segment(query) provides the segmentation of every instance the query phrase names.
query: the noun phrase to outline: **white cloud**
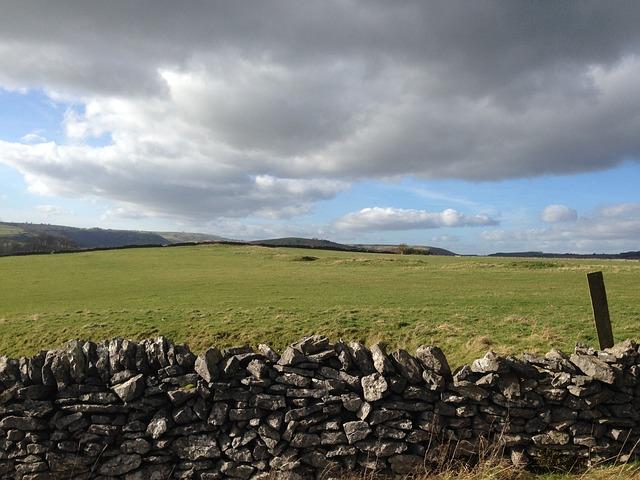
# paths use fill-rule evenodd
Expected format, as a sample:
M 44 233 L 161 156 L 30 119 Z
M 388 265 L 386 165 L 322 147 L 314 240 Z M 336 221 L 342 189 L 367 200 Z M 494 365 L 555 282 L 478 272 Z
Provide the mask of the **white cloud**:
M 549 223 L 571 222 L 577 220 L 578 216 L 576 210 L 564 205 L 558 204 L 553 204 L 545 207 L 541 214 L 541 218 L 544 222 Z
M 446 227 L 461 227 L 468 226 L 497 225 L 497 221 L 485 215 L 466 215 L 453 209 L 446 209 L 441 212 L 430 212 L 423 210 L 374 207 L 370 207 L 345 215 L 334 223 L 335 228 L 341 230 L 364 231 L 399 230 L 426 229 Z
M 220 217 L 240 217 L 252 215 L 274 218 L 287 217 L 307 212 L 315 202 L 331 198 L 349 186 L 348 182 L 324 179 L 280 178 L 265 174 L 249 175 L 244 168 L 251 159 L 215 145 L 210 146 L 210 157 L 196 151 L 198 139 L 178 139 L 178 133 L 167 132 L 163 141 L 162 123 L 157 122 L 157 144 L 148 144 L 143 137 L 118 139 L 115 144 L 98 148 L 82 145 L 58 145 L 51 143 L 30 146 L 0 141 L 0 153 L 2 160 L 23 173 L 31 191 L 43 195 L 92 196 L 105 197 L 125 205 L 128 210 L 142 211 L 148 216 L 208 220 Z M 164 141 L 172 142 L 169 135 L 183 146 L 182 152 Z
M 67 211 L 61 207 L 54 205 L 39 205 L 35 207 L 37 211 L 51 217 L 63 215 L 67 213 Z
M 86 2 L 80 9 L 75 1 L 45 2 L 5 0 L 0 25 L 0 89 L 42 89 L 49 97 L 74 104 L 64 117 L 65 142 L 30 145 L 0 141 L 0 161 L 21 171 L 33 192 L 80 197 L 98 197 L 158 216 L 200 219 L 254 215 L 276 218 L 300 215 L 359 180 L 409 176 L 487 180 L 588 171 L 610 167 L 640 157 L 640 98 L 639 3 L 631 2 L 614 10 L 604 3 L 574 2 L 553 7 L 537 2 L 392 2 L 355 0 L 351 2 L 202 2 L 185 10 L 178 2 Z M 91 146 L 91 138 L 105 136 L 113 140 L 107 146 Z M 456 202 L 472 208 L 465 199 Z
M 459 237 L 452 235 L 438 235 L 433 237 L 432 236 L 431 241 L 438 244 L 445 244 L 455 243 L 459 241 Z
M 24 143 L 31 144 L 43 143 L 47 141 L 45 137 L 41 135 L 42 131 L 34 131 L 36 132 L 32 132 L 28 133 L 21 137 L 20 141 Z
M 598 214 L 604 217 L 615 218 L 625 218 L 629 219 L 636 218 L 640 218 L 640 203 L 622 203 L 620 204 L 610 205 L 602 207 L 598 210 Z
M 507 250 L 540 250 L 563 253 L 567 251 L 578 253 L 615 252 L 634 250 L 640 250 L 640 203 L 626 203 L 603 207 L 595 210 L 590 216 L 582 216 L 573 222 L 560 222 L 543 229 L 528 229 L 510 230 L 500 229 L 483 231 L 480 236 L 487 244 L 486 251 Z

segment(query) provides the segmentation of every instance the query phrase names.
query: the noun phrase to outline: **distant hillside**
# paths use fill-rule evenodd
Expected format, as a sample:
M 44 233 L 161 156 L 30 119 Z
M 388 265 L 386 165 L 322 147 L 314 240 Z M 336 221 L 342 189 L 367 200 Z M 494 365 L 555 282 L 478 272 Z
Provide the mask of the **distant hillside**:
M 178 243 L 195 242 L 226 241 L 230 240 L 220 236 L 209 234 L 196 233 L 184 232 L 156 232 L 160 235 L 167 241 L 164 243 Z
M 453 252 L 436 247 L 416 245 L 396 245 L 342 244 L 328 240 L 291 237 L 258 240 L 245 242 L 230 240 L 217 235 L 187 232 L 156 232 L 91 228 L 81 228 L 47 224 L 15 223 L 0 222 L 0 255 L 7 255 L 56 252 L 136 246 L 157 246 L 190 243 L 217 242 L 239 244 L 260 245 L 274 247 L 290 247 L 377 253 L 397 253 L 431 255 L 455 255 Z
M 298 237 L 287 237 L 283 238 L 270 239 L 251 241 L 246 243 L 258 245 L 280 247 L 292 247 L 311 248 L 337 250 L 343 250 L 347 251 L 360 250 L 350 245 L 341 244 L 327 240 L 302 238 Z
M 101 248 L 116 248 L 128 246 L 163 245 L 190 242 L 218 241 L 225 240 L 218 236 L 205 234 L 178 232 L 153 232 L 126 230 L 117 230 L 94 228 L 80 228 L 56 225 L 23 223 L 12 223 L 0 222 L 0 255 L 5 255 L 44 252 L 79 250 Z
M 633 260 L 640 259 L 640 251 L 623 252 L 618 254 L 606 254 L 602 253 L 584 254 L 562 253 L 548 253 L 537 251 L 528 251 L 524 252 L 500 252 L 488 255 L 494 257 L 511 257 L 534 258 L 562 258 L 585 259 L 624 259 Z
M 327 240 L 296 237 L 288 237 L 284 238 L 270 239 L 253 241 L 248 243 L 259 245 L 279 247 L 288 247 L 311 248 L 336 250 L 347 251 L 358 251 L 374 253 L 401 253 L 412 254 L 435 255 L 447 255 L 452 256 L 456 254 L 448 250 L 436 247 L 417 245 L 391 245 L 369 244 L 341 244 Z
M 402 250 L 410 249 L 409 253 L 434 255 L 451 256 L 457 255 L 456 253 L 442 248 L 422 245 L 400 245 L 378 244 L 355 244 L 354 247 L 360 248 L 369 251 L 374 251 L 382 253 L 402 253 Z

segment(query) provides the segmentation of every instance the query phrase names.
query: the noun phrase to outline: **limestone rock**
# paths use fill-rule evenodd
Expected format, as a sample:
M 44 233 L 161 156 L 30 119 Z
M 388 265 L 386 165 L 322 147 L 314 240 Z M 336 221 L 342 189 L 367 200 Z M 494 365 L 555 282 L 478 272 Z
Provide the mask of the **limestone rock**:
M 20 378 L 20 374 L 17 362 L 13 359 L 11 359 L 5 356 L 0 356 L 0 382 L 1 382 L 8 386 L 12 385 Z
M 206 382 L 210 383 L 216 381 L 219 376 L 218 364 L 222 361 L 222 356 L 220 350 L 214 347 L 211 347 L 206 350 L 196 357 L 194 368 L 196 373 L 202 377 Z
M 481 358 L 473 361 L 470 368 L 472 372 L 485 374 L 488 373 L 493 373 L 502 372 L 506 371 L 506 367 L 503 363 L 503 359 L 491 351 L 489 351 Z
M 144 374 L 139 374 L 122 383 L 112 387 L 113 392 L 125 403 L 127 403 L 141 396 L 144 392 L 145 389 Z
M 296 349 L 305 355 L 305 356 L 317 354 L 330 349 L 329 341 L 325 336 L 317 335 L 313 335 L 304 338 L 291 346 Z
M 582 371 L 586 375 L 603 382 L 609 384 L 615 383 L 615 374 L 611 366 L 602 360 L 595 356 L 576 354 L 572 354 L 570 357 L 570 361 Z
M 83 344 L 78 341 L 70 341 L 68 345 L 66 353 L 69 366 L 70 377 L 78 384 L 83 382 L 86 377 L 88 366 L 88 362 L 83 350 Z
M 181 437 L 175 440 L 171 448 L 181 459 L 186 460 L 194 461 L 219 458 L 221 453 L 215 438 L 213 436 L 203 434 L 201 435 L 190 435 L 185 437 Z
M 389 386 L 384 376 L 378 373 L 373 373 L 373 374 L 366 376 L 361 379 L 362 389 L 363 387 L 364 398 L 367 402 L 371 402 L 379 400 L 382 398 L 389 388 Z
M 343 428 L 349 444 L 353 444 L 359 441 L 363 440 L 371 433 L 371 429 L 368 423 L 364 421 L 351 421 L 344 424 Z
M 158 439 L 168 431 L 171 425 L 171 419 L 165 411 L 158 411 L 153 417 L 149 423 L 146 432 L 154 439 Z
M 350 355 L 356 368 L 361 372 L 366 375 L 376 372 L 371 355 L 369 351 L 365 346 L 358 342 L 351 342 L 348 346 Z
M 416 356 L 427 370 L 429 370 L 447 379 L 451 379 L 451 370 L 445 355 L 439 347 L 422 345 L 416 349 Z
M 292 346 L 288 346 L 280 358 L 277 363 L 280 365 L 288 366 L 292 366 L 303 362 L 306 358 L 302 352 Z
M 567 433 L 554 430 L 546 433 L 533 436 L 532 440 L 534 444 L 543 446 L 556 445 L 567 445 L 570 441 L 570 437 Z
M 266 358 L 272 363 L 277 363 L 280 358 L 280 355 L 274 350 L 269 346 L 265 344 L 260 344 L 257 346 L 257 350 Z
M 393 352 L 391 356 L 399 373 L 412 384 L 416 384 L 421 383 L 423 370 L 418 361 L 405 350 L 400 349 Z
M 371 358 L 372 358 L 374 367 L 378 373 L 385 376 L 395 374 L 395 369 L 393 363 L 386 353 L 384 345 L 377 343 L 370 347 Z
M 123 475 L 139 467 L 142 462 L 142 457 L 137 454 L 122 454 L 107 460 L 100 465 L 98 471 L 101 475 L 108 476 L 114 476 Z
M 126 474 L 123 480 L 165 480 L 169 478 L 173 470 L 172 466 L 164 464 L 165 465 L 151 465 L 145 466 L 138 470 Z
M 8 416 L 0 419 L 0 429 L 8 430 L 13 429 L 23 431 L 39 431 L 47 429 L 47 424 L 41 420 L 34 418 L 28 417 Z

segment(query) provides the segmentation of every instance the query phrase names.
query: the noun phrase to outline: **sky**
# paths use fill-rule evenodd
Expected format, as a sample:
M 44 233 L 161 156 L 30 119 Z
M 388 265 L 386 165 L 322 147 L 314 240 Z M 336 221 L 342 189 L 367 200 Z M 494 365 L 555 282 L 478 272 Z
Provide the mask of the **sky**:
M 125 229 L 206 232 L 237 239 L 303 236 L 353 243 L 403 243 L 439 246 L 462 254 L 530 250 L 583 253 L 640 250 L 640 3 L 522 1 L 324 0 L 171 1 L 167 0 L 57 1 L 3 0 L 0 21 L 0 220 Z

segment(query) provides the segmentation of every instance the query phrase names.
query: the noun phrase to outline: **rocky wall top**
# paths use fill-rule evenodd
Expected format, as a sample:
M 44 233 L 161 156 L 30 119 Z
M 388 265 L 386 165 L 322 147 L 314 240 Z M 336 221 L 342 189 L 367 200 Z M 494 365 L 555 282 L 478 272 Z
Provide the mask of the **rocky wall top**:
M 100 343 L 73 341 L 61 350 L 43 351 L 31 358 L 10 359 L 0 356 L 0 479 L 180 479 L 265 478 L 270 474 L 290 479 L 327 478 L 341 471 L 377 470 L 394 476 L 428 468 L 445 458 L 473 458 L 487 447 L 519 464 L 552 462 L 593 462 L 608 458 L 629 460 L 640 437 L 640 358 L 637 345 L 630 339 L 602 352 L 578 345 L 570 357 L 554 349 L 544 356 L 501 357 L 491 353 L 452 372 L 444 354 L 436 347 L 421 345 L 413 355 L 402 349 L 388 354 L 380 344 L 368 348 L 359 343 L 329 342 L 325 337 L 313 336 L 292 344 L 281 355 L 266 345 L 220 349 L 211 347 L 196 357 L 187 346 L 174 344 L 162 337 L 137 343 L 120 338 Z

